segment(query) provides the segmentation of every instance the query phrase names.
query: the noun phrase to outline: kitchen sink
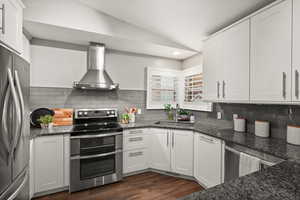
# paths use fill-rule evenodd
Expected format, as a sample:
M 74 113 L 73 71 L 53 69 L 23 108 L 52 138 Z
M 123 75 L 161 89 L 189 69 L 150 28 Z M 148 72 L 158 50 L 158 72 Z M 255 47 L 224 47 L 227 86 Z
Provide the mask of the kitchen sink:
M 182 126 L 189 127 L 194 126 L 194 123 L 193 123 L 186 121 L 178 121 L 180 122 L 172 121 L 159 121 L 155 122 L 155 124 L 160 125 L 175 126 Z

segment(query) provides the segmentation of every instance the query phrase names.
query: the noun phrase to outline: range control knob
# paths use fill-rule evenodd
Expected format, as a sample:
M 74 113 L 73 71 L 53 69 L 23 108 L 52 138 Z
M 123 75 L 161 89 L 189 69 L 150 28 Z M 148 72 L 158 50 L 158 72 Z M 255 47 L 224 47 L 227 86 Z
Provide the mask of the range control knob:
M 84 112 L 84 115 L 87 116 L 88 114 L 88 112 Z
M 83 113 L 82 112 L 78 112 L 78 116 L 82 116 Z

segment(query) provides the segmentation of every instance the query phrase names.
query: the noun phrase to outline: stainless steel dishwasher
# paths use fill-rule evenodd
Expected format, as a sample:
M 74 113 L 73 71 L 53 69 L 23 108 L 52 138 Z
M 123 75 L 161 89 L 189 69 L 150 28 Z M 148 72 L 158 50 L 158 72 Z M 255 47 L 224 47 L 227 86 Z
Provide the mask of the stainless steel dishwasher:
M 260 159 L 260 169 L 258 170 L 262 170 L 279 163 L 285 160 L 257 151 L 238 145 L 229 143 L 226 143 L 225 148 L 225 161 L 224 166 L 225 168 L 224 173 L 225 171 L 224 178 L 224 182 L 227 182 L 234 179 L 239 178 L 240 157 L 240 153 L 242 152 Z

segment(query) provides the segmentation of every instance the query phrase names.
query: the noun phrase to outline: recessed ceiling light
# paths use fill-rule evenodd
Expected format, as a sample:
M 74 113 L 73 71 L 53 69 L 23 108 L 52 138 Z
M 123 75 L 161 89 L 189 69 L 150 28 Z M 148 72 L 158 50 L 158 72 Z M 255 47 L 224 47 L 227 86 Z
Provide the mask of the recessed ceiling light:
M 176 51 L 174 51 L 173 54 L 174 55 L 176 56 L 182 54 L 180 52 Z

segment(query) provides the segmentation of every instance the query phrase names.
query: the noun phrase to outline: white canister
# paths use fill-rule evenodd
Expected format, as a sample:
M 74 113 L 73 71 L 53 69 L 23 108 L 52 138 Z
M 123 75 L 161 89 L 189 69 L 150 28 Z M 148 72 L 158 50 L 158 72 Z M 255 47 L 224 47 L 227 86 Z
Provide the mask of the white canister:
M 238 118 L 234 119 L 234 131 L 241 132 L 245 132 L 246 130 L 246 119 L 242 118 Z
M 270 123 L 267 121 L 260 121 L 256 120 L 255 123 L 255 135 L 261 137 L 265 137 L 265 138 L 270 136 Z
M 298 145 L 300 145 L 300 126 L 294 126 L 288 125 L 287 128 L 287 142 L 291 144 Z

